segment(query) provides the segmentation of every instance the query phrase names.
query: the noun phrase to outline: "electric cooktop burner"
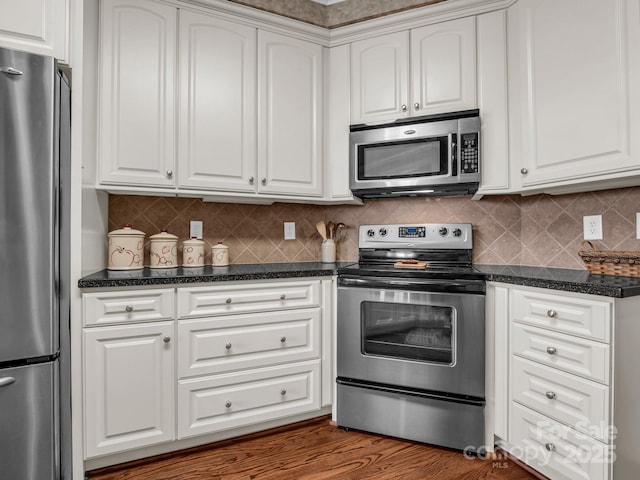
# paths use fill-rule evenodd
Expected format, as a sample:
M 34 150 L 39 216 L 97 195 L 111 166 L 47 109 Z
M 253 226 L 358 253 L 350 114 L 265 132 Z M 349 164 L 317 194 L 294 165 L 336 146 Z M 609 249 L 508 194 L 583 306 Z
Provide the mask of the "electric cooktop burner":
M 454 224 L 403 224 L 363 225 L 359 227 L 359 263 L 340 268 L 338 274 L 345 274 L 367 276 L 377 275 L 381 276 L 424 277 L 448 279 L 463 278 L 484 278 L 482 274 L 473 268 L 472 259 L 472 225 L 467 223 L 458 223 Z

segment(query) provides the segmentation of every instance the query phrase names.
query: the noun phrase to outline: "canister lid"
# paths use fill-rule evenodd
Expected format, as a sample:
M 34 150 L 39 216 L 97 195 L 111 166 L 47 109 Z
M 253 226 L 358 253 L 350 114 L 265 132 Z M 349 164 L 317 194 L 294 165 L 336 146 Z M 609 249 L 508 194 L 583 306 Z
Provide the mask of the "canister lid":
M 144 237 L 145 233 L 141 231 L 133 229 L 131 224 L 125 224 L 122 229 L 115 230 L 108 233 L 108 237 L 115 236 L 133 236 L 135 237 L 140 236 Z
M 220 241 L 215 245 L 211 247 L 213 248 L 211 249 L 228 249 L 229 247 L 225 245 Z
M 204 245 L 205 242 L 202 240 L 195 237 L 190 238 L 192 239 L 185 240 L 183 241 L 183 245 L 195 246 L 198 245 Z
M 152 240 L 177 240 L 178 236 L 168 233 L 166 229 L 162 229 L 160 233 L 155 234 L 149 237 Z

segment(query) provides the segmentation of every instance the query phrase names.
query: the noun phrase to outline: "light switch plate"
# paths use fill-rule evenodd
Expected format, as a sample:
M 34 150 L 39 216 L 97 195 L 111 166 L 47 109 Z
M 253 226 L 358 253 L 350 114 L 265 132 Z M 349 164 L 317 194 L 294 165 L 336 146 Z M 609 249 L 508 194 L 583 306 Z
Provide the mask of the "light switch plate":
M 193 238 L 202 239 L 203 235 L 203 221 L 190 221 L 190 238 Z
M 295 222 L 284 222 L 284 240 L 295 240 L 296 238 L 295 226 Z
M 602 219 L 602 215 L 592 215 L 590 216 L 584 216 L 583 218 L 584 240 L 603 240 Z
M 636 238 L 639 239 L 640 239 L 640 212 L 638 213 L 636 213 Z

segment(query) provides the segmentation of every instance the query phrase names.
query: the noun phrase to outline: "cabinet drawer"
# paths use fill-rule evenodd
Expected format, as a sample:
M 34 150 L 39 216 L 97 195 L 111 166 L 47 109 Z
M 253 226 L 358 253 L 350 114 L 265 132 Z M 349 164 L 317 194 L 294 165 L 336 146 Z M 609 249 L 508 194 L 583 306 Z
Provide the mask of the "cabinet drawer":
M 610 303 L 581 298 L 518 290 L 512 290 L 513 320 L 571 334 L 606 342 L 610 343 L 610 329 L 611 307 Z
M 604 384 L 609 384 L 610 372 L 610 345 L 574 336 L 565 335 L 551 331 L 513 322 L 511 347 L 514 354 L 591 379 Z
M 607 474 L 609 467 L 609 447 L 569 428 L 553 421 L 514 402 L 511 410 L 510 443 L 516 446 L 511 449 L 511 453 L 546 476 L 555 480 L 604 480 L 608 478 Z
M 606 441 L 606 432 L 602 425 L 609 425 L 609 387 L 532 362 L 513 356 L 512 361 L 511 392 L 512 399 L 583 432 L 596 436 L 600 441 Z
M 320 281 L 296 281 L 294 282 L 272 282 L 256 284 L 198 287 L 178 289 L 178 316 L 182 318 L 254 312 L 319 306 L 320 298 Z
M 180 321 L 178 327 L 179 346 L 178 359 L 179 376 L 184 377 L 266 366 L 281 363 L 320 358 L 320 309 L 307 309 L 282 312 L 273 312 L 262 314 L 242 315 Z
M 320 408 L 320 359 L 296 364 L 279 366 L 244 372 L 230 373 L 203 378 L 179 381 L 178 390 L 178 429 L 180 438 L 225 430 L 258 423 L 274 419 L 316 410 Z
M 84 326 L 155 321 L 174 318 L 174 289 L 158 289 L 156 290 L 144 290 L 91 293 L 83 295 L 84 316 L 83 314 Z

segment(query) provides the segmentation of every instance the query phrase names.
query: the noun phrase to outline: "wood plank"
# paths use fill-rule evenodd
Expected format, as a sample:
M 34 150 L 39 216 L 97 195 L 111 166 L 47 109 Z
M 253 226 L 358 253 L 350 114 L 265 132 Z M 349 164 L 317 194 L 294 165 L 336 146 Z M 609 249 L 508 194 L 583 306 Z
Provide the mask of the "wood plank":
M 346 431 L 331 424 L 327 416 L 225 441 L 88 472 L 89 480 L 247 480 L 251 479 L 270 480 L 323 480 L 327 479 L 420 480 L 435 478 L 442 480 L 532 480 L 536 478 L 509 459 L 468 459 L 459 451 L 357 431 Z

